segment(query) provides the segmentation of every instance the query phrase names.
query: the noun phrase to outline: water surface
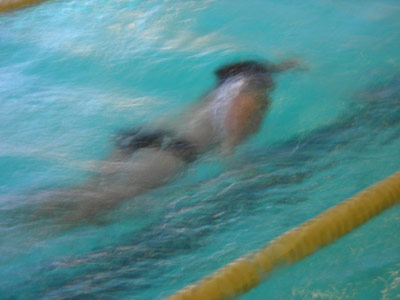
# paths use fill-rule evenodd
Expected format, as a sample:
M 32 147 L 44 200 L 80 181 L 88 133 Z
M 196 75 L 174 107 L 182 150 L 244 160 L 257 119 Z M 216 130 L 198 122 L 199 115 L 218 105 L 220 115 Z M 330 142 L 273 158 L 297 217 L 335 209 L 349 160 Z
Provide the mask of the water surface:
M 0 299 L 161 299 L 251 250 L 257 249 L 280 234 L 400 169 L 400 81 L 399 77 L 400 29 L 400 7 L 396 1 L 246 1 L 72 1 L 49 2 L 0 17 L 0 259 Z M 272 96 L 274 102 L 260 132 L 240 147 L 232 157 L 225 158 L 216 153 L 206 155 L 168 185 L 130 200 L 102 216 L 98 223 L 65 229 L 47 220 L 31 218 L 35 192 L 77 184 L 92 174 L 94 166 L 111 152 L 113 133 L 123 128 L 150 122 L 178 112 L 194 102 L 215 83 L 213 71 L 224 63 L 242 59 L 265 59 L 276 61 L 286 57 L 296 57 L 308 62 L 309 71 L 282 74 L 277 77 L 277 87 Z M 394 207 L 332 245 L 289 268 L 278 270 L 264 283 L 239 299 L 395 299 L 400 288 L 400 228 L 399 207 Z

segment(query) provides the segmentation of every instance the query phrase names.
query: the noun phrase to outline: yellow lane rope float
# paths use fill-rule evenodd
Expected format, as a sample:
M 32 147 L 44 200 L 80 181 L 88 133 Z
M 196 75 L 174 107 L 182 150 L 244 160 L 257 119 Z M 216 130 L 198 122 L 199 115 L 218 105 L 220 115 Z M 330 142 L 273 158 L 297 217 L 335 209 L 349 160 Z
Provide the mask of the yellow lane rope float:
M 47 0 L 0 0 L 0 13 L 4 12 L 8 12 L 31 6 Z
M 231 299 L 248 291 L 260 283 L 276 267 L 293 263 L 311 254 L 320 248 L 329 244 L 372 218 L 388 208 L 400 202 L 400 171 L 393 175 L 329 209 L 312 219 L 276 238 L 263 248 L 256 252 L 237 259 L 196 283 L 186 287 L 171 296 L 167 297 L 166 300 L 210 300 Z

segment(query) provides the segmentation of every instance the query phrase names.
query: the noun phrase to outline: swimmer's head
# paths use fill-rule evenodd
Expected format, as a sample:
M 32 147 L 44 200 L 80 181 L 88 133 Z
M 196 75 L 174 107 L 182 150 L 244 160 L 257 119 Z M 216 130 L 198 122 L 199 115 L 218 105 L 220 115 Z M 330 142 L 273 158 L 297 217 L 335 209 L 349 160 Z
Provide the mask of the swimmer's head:
M 273 82 L 271 76 L 271 72 L 267 64 L 263 64 L 255 61 L 245 61 L 243 62 L 230 64 L 222 67 L 216 70 L 215 73 L 218 79 L 218 84 L 221 84 L 227 80 L 237 76 L 241 76 L 250 78 L 257 82 L 265 88 L 269 88 L 273 87 Z

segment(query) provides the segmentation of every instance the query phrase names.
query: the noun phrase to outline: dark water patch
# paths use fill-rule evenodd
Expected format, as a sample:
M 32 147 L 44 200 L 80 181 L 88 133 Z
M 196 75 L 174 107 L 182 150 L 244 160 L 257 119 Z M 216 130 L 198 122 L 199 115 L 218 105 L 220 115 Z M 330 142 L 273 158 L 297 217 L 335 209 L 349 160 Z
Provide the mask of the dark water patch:
M 340 149 L 342 151 L 347 148 L 353 151 L 358 148 L 370 145 L 366 140 L 373 139 L 377 136 L 383 134 L 390 129 L 394 131 L 390 133 L 385 143 L 389 143 L 394 140 L 399 134 L 400 128 L 396 128 L 400 125 L 400 77 L 397 77 L 392 80 L 383 84 L 382 86 L 374 87 L 362 92 L 363 95 L 368 95 L 368 100 L 363 103 L 356 109 L 342 116 L 337 122 L 318 129 L 305 136 L 298 136 L 282 144 L 277 145 L 268 149 L 263 149 L 263 154 L 258 154 L 252 155 L 249 161 L 256 161 L 261 157 L 269 157 L 272 163 L 276 166 L 282 165 L 295 166 L 300 167 L 313 161 L 317 162 L 317 166 L 320 167 L 327 163 L 326 167 L 330 166 L 326 161 L 328 154 Z M 361 101 L 357 99 L 358 105 Z

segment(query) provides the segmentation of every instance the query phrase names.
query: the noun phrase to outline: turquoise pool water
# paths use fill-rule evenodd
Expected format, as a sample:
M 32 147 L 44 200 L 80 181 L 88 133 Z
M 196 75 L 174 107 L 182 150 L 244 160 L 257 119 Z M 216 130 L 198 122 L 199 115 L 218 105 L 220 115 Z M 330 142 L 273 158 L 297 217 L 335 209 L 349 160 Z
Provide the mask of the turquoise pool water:
M 251 250 L 257 249 L 279 235 L 381 179 L 400 169 L 400 7 L 397 1 L 159 1 L 62 0 L 54 1 L 0 17 L 0 299 L 161 299 Z M 213 71 L 222 64 L 240 59 L 257 58 L 275 61 L 285 57 L 296 57 L 308 62 L 309 71 L 279 74 L 273 96 L 274 102 L 260 132 L 237 149 L 232 157 L 223 158 L 217 153 L 208 153 L 168 185 L 134 198 L 102 216 L 97 223 L 65 229 L 49 220 L 32 218 L 36 192 L 62 186 L 72 186 L 83 181 L 112 148 L 111 138 L 118 129 L 153 121 L 178 112 L 195 101 L 214 84 Z M 295 265 L 276 271 L 267 281 L 239 299 L 397 299 L 400 294 L 400 209 L 397 205 L 345 237 Z

